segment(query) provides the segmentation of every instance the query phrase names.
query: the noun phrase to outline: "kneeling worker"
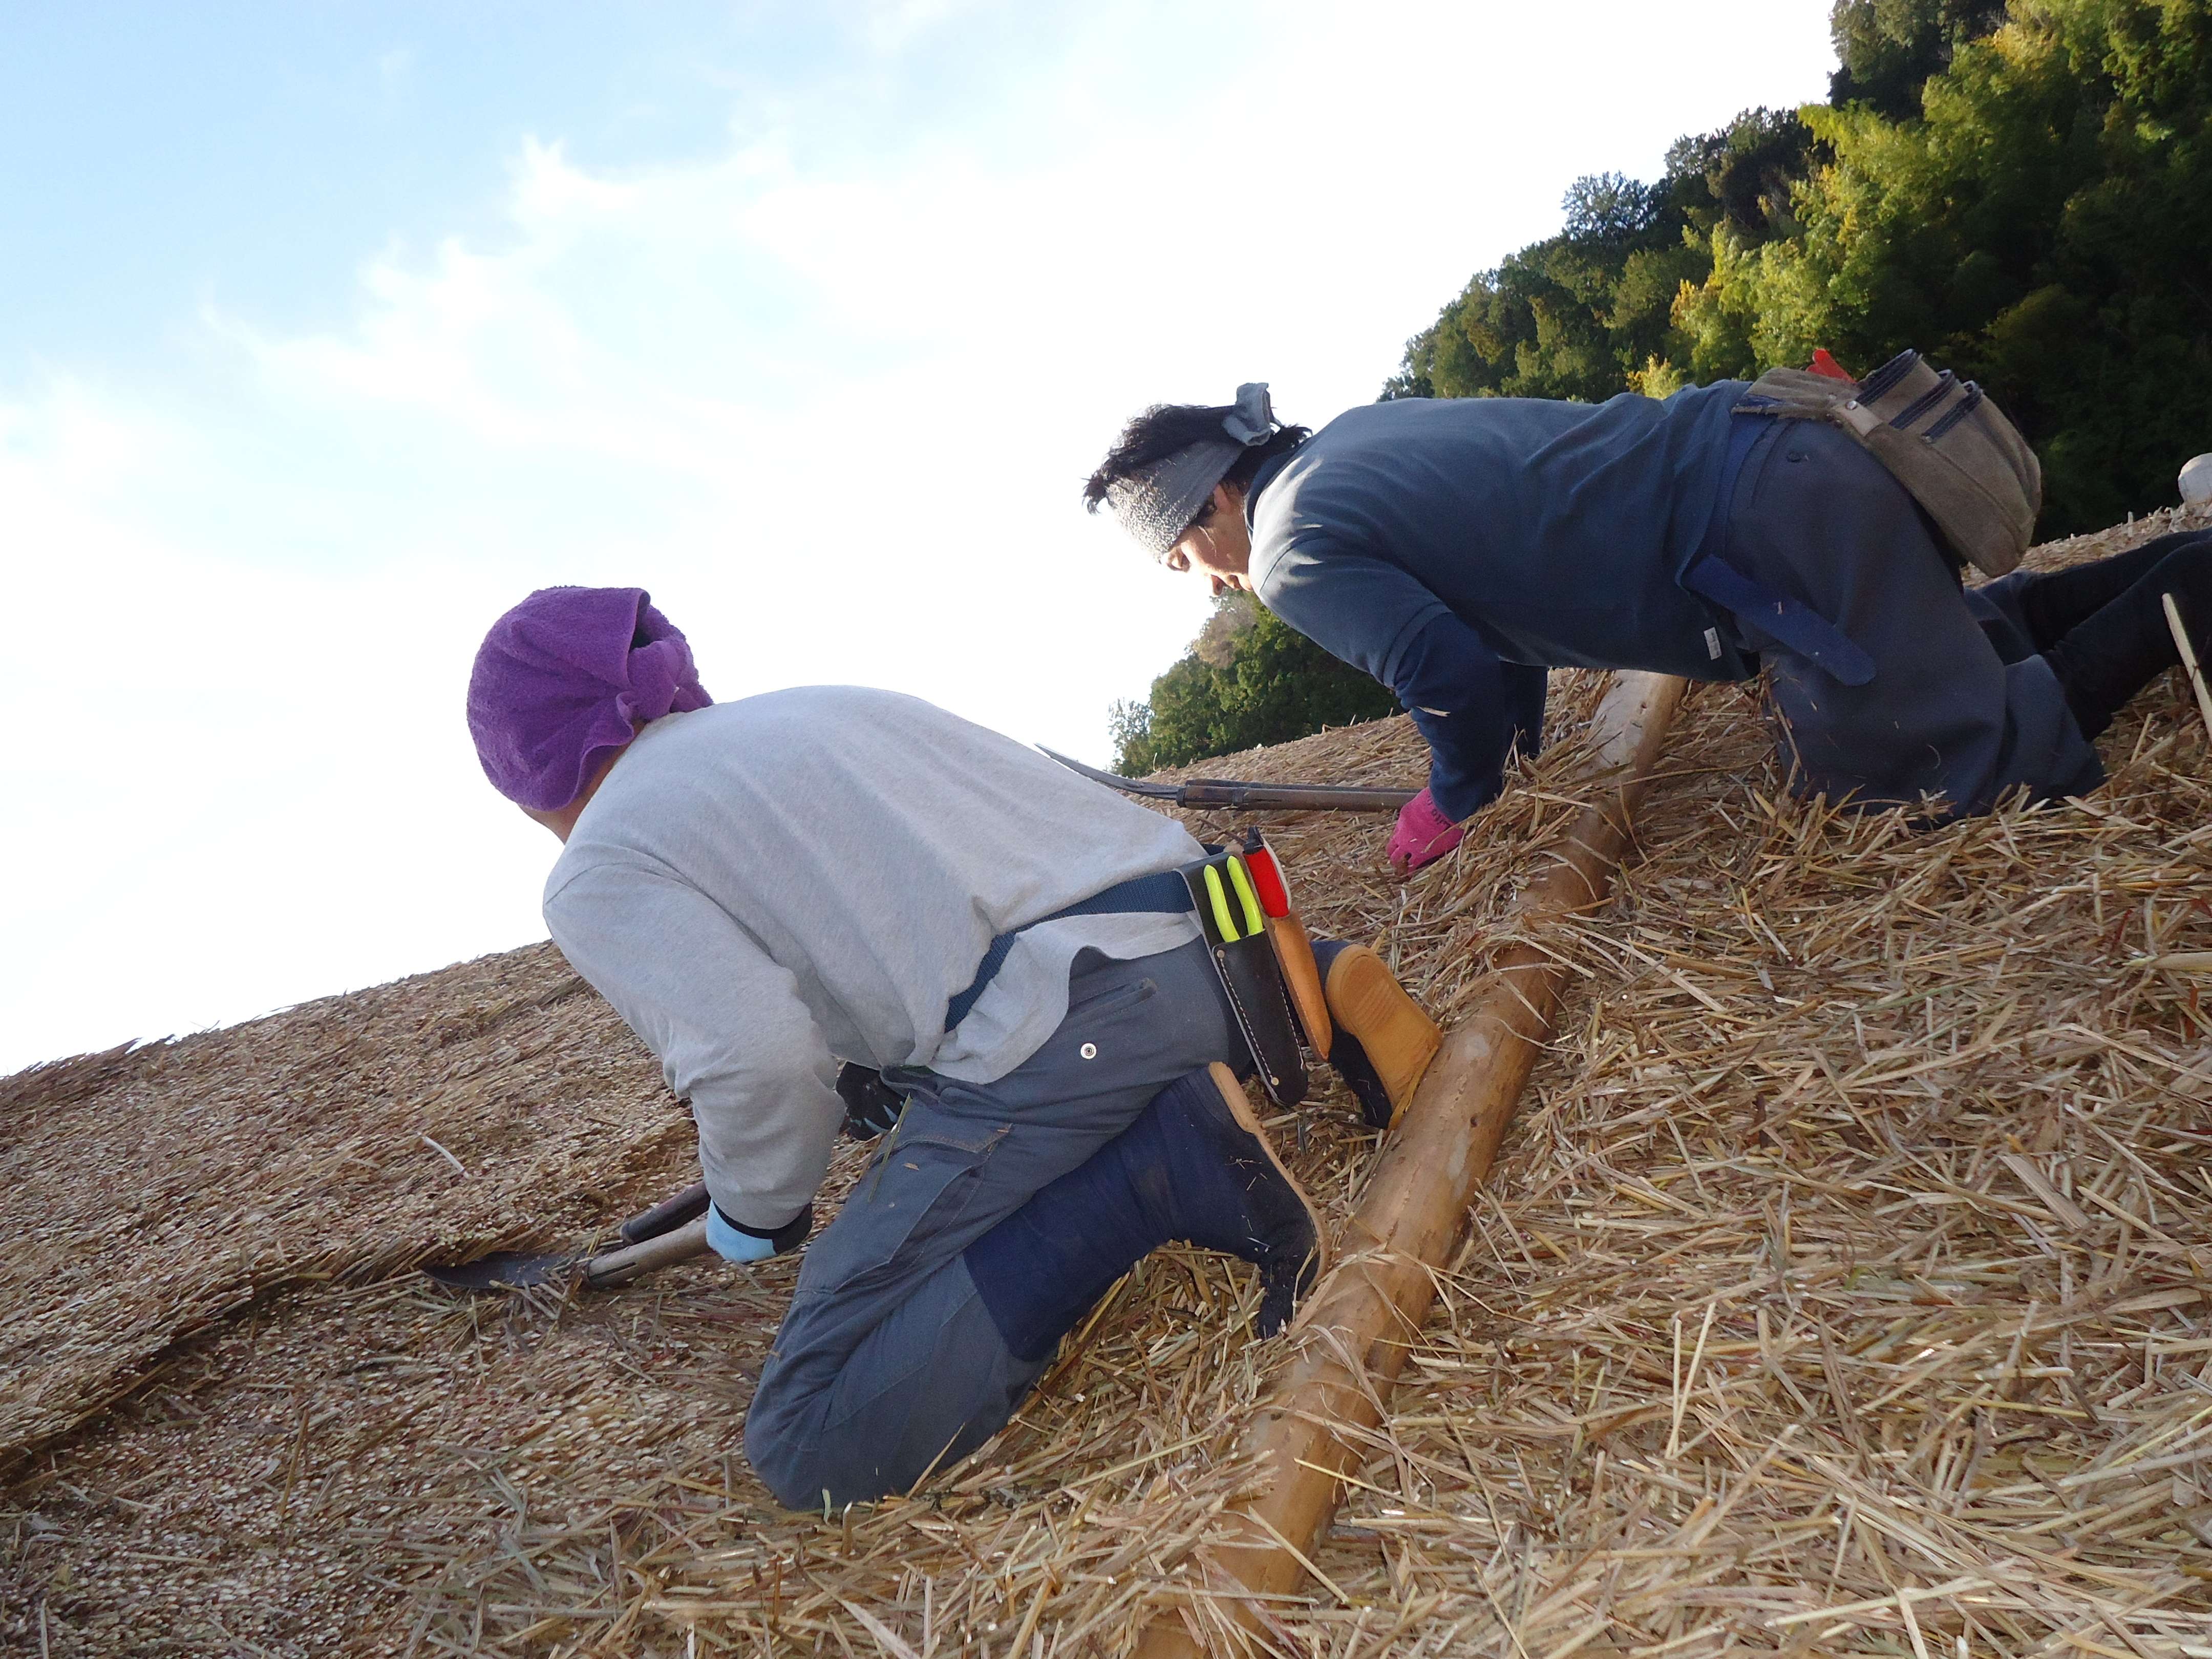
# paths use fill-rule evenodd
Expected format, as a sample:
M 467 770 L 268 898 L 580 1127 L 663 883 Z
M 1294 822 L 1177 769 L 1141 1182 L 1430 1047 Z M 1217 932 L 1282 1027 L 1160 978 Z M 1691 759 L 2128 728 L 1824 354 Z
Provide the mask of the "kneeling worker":
M 1238 1255 L 1260 1270 L 1260 1334 L 1277 1330 L 1322 1264 L 1318 1217 L 1271 1149 L 1235 1075 L 1253 1071 L 1253 1042 L 1218 979 L 1182 871 L 1206 855 L 1180 824 L 1090 783 L 1035 751 L 910 697 L 860 688 L 797 688 L 716 706 L 699 684 L 684 638 L 635 589 L 554 588 L 536 592 L 495 623 L 477 655 L 467 697 L 470 730 L 491 782 L 565 843 L 544 888 L 544 919 L 563 954 L 649 1047 L 697 1120 L 713 1248 L 736 1261 L 799 1247 L 842 1120 L 837 1062 L 875 1069 L 904 1103 L 871 1167 L 808 1252 L 746 1421 L 746 1450 L 769 1488 L 795 1508 L 878 1498 L 964 1455 L 1006 1423 L 1064 1336 L 1121 1273 L 1160 1243 L 1178 1240 Z M 1436 1046 L 1437 1031 L 1364 947 L 1326 947 L 1326 1003 L 1401 1105 Z
M 1514 398 L 1395 399 L 1349 410 L 1316 432 L 1276 424 L 1263 384 L 1245 385 L 1232 406 L 1157 405 L 1133 420 L 1085 489 L 1169 568 L 1254 594 L 1285 623 L 1395 690 L 1432 750 L 1428 786 L 1402 811 L 1388 850 L 1399 869 L 1418 868 L 1458 844 L 1461 823 L 1498 793 L 1505 757 L 1540 740 L 1547 668 L 1579 665 L 1741 681 L 1765 668 L 1801 791 L 1875 807 L 1941 797 L 1952 812 L 1983 812 L 2014 787 L 2049 799 L 2087 792 L 2104 777 L 2092 742 L 2123 702 L 2179 659 L 2160 600 L 2173 592 L 2201 658 L 2212 641 L 2212 535 L 2174 536 L 2057 574 L 2016 571 L 1979 588 L 1962 588 L 1958 562 L 1899 479 L 1849 434 L 1826 421 L 1775 418 L 1756 386 L 1729 381 L 1656 400 L 1627 394 L 1599 404 Z M 1971 386 L 1927 427 L 1930 442 L 1983 404 Z

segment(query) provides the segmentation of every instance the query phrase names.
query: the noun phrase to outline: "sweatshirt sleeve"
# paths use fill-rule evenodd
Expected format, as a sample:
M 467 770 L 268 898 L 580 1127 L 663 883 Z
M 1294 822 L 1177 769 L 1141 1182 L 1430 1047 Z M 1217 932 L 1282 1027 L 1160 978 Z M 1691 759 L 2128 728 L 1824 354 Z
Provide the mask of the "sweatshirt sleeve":
M 1429 788 L 1439 811 L 1456 822 L 1468 817 L 1498 794 L 1505 758 L 1515 747 L 1533 754 L 1540 741 L 1547 679 L 1542 668 L 1504 662 L 1434 593 L 1403 568 L 1372 555 L 1293 544 L 1269 562 L 1259 587 L 1260 597 L 1282 620 L 1338 657 L 1391 688 L 1432 750 Z
M 821 1184 L 842 1118 L 832 1057 L 790 974 L 767 955 L 754 938 L 696 888 L 662 871 L 613 863 L 589 864 L 546 896 L 544 915 L 568 963 L 613 1006 L 660 1061 L 669 1088 L 689 1102 L 697 1125 L 702 1169 L 709 1194 L 729 1218 L 747 1228 L 769 1232 L 792 1220 Z

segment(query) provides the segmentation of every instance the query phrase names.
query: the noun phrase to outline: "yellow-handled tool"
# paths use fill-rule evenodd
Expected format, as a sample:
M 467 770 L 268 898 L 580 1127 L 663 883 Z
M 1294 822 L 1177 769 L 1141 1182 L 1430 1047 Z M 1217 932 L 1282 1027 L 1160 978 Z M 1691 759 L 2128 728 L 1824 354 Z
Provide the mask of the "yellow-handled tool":
M 1232 913 L 1217 867 L 1210 863 L 1203 867 L 1202 877 L 1217 931 L 1224 942 L 1233 942 L 1242 937 Z
M 1252 880 L 1243 859 L 1232 854 L 1227 860 L 1231 878 L 1241 903 L 1246 935 L 1257 935 L 1265 929 L 1265 916 Z

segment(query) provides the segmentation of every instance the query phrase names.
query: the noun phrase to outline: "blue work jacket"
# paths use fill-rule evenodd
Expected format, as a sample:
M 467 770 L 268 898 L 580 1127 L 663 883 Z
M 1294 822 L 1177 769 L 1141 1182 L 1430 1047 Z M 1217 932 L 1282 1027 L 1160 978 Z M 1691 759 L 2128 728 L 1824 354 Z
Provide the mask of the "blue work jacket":
M 1685 589 L 1680 578 L 1698 556 L 1727 482 L 1731 410 L 1747 388 L 1726 381 L 1658 400 L 1627 394 L 1597 405 L 1533 398 L 1395 399 L 1350 410 L 1259 472 L 1247 495 L 1253 585 L 1261 602 L 1293 628 L 1392 689 L 1431 744 L 1432 797 L 1446 816 L 1462 819 L 1495 796 L 1510 750 L 1533 752 L 1540 738 L 1547 669 L 1566 665 L 1642 669 L 1709 679 L 1740 679 L 1754 671 L 1727 611 Z

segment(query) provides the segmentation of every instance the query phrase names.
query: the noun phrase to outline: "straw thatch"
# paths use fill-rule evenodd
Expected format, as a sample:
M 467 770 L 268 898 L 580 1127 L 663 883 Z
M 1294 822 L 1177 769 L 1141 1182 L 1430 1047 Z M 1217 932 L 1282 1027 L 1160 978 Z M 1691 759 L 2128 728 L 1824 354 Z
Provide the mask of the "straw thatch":
M 1856 817 L 1788 799 L 1749 697 L 1732 687 L 1693 691 L 1640 829 L 1644 854 L 1601 914 L 1543 935 L 1577 982 L 1431 1323 L 1303 1599 L 1269 1610 L 1283 1652 L 1333 1654 L 2212 1654 L 2212 1051 L 2199 997 L 2212 957 L 2212 752 L 2179 676 L 2167 676 L 2104 739 L 2113 781 L 2091 801 L 1912 832 L 1897 814 Z M 1243 1269 L 1189 1251 L 1161 1252 L 1109 1297 L 1006 1434 L 913 1498 L 826 1517 L 780 1512 L 745 1471 L 737 1428 L 793 1269 L 690 1266 L 612 1294 L 455 1302 L 404 1271 L 417 1261 L 524 1242 L 570 1243 L 692 1178 L 688 1127 L 642 1051 L 542 946 L 184 1041 L 80 1059 L 0 1082 L 8 1322 L 0 1338 L 0 1648 L 28 1653 L 1065 1654 L 1117 1651 L 1241 1477 L 1221 1460 L 1268 1364 Z M 1402 886 L 1381 866 L 1378 819 L 1269 819 L 1316 928 L 1377 941 L 1445 1019 L 1471 997 L 1520 877 L 1573 812 L 1574 728 L 1595 700 L 1591 676 L 1558 683 L 1560 743 L 1441 866 Z M 1393 720 L 1196 768 L 1254 777 L 1414 782 L 1419 740 Z M 1371 1159 L 1346 1097 L 1330 1092 L 1278 1130 L 1309 1187 L 1340 1213 Z M 2172 526 L 2163 519 L 2041 555 L 2078 557 Z

